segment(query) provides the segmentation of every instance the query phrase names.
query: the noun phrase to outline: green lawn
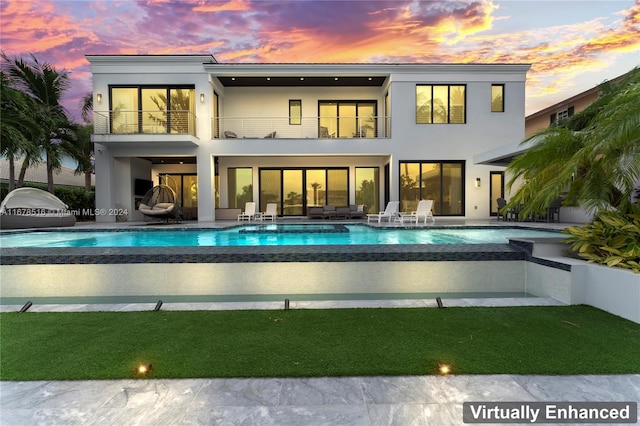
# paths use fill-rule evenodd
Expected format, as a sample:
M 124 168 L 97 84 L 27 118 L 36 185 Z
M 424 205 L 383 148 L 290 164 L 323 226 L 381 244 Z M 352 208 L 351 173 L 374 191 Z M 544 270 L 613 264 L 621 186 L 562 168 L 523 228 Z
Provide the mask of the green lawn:
M 152 378 L 236 377 L 275 377 L 437 374 L 437 363 L 450 363 L 455 374 L 597 374 L 640 373 L 640 325 L 587 306 L 555 307 L 462 308 L 293 310 L 287 311 L 197 311 L 45 313 L 0 313 L 0 379 L 5 380 L 84 379 L 115 379 L 135 377 L 135 366 L 140 363 L 153 363 Z

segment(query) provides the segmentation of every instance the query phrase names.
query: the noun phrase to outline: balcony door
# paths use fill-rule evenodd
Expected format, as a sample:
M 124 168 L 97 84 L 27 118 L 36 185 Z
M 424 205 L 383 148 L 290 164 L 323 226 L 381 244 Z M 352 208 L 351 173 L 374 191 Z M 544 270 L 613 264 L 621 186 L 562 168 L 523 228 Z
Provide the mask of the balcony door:
M 319 130 L 318 134 L 320 138 L 343 138 L 366 137 L 375 137 L 377 129 L 377 105 L 376 101 L 319 101 L 318 105 L 319 117 Z
M 151 134 L 164 134 L 168 133 L 181 134 L 195 134 L 195 90 L 191 87 L 165 87 L 138 86 L 136 87 L 111 87 L 110 106 L 111 133 L 126 134 L 146 133 Z

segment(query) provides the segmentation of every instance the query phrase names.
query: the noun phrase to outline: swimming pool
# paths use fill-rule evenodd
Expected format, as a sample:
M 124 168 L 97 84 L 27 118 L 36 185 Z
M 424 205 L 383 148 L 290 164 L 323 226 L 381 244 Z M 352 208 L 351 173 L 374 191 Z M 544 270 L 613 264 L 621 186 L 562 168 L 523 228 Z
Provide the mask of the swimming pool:
M 425 229 L 407 228 L 382 229 L 361 225 L 325 224 L 304 225 L 300 224 L 275 224 L 273 225 L 250 225 L 225 229 L 181 229 L 161 230 L 157 229 L 100 231 L 92 230 L 35 231 L 0 235 L 0 246 L 21 248 L 92 247 L 222 247 L 255 246 L 328 245 L 397 245 L 428 244 L 434 245 L 449 244 L 507 244 L 510 238 L 563 238 L 564 234 L 554 231 L 544 231 L 517 227 L 509 228 L 433 228 Z

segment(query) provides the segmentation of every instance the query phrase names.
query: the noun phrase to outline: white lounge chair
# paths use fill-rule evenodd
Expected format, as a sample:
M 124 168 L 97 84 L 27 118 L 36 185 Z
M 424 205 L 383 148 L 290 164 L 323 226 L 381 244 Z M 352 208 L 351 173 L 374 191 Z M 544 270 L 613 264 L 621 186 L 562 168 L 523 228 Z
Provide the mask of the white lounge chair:
M 277 204 L 275 203 L 268 203 L 266 207 L 266 211 L 265 212 L 261 214 L 261 220 L 270 219 L 273 221 L 275 221 L 277 217 Z
M 432 211 L 433 200 L 420 200 L 416 209 L 416 210 L 408 214 L 400 214 L 400 222 L 403 223 L 406 219 L 409 223 L 414 222 L 417 224 L 420 222 L 420 218 L 424 218 L 424 223 L 426 224 L 429 217 L 435 224 L 435 220 Z
M 367 214 L 367 222 L 369 222 L 373 219 L 377 219 L 377 223 L 382 223 L 382 219 L 386 219 L 390 222 L 394 220 L 398 217 L 399 205 L 399 201 L 392 201 L 387 204 L 384 212 L 379 213 L 375 214 Z
M 256 216 L 256 206 L 255 202 L 246 202 L 244 211 L 240 214 L 239 213 L 237 221 L 245 220 L 245 219 L 249 221 L 254 219 Z

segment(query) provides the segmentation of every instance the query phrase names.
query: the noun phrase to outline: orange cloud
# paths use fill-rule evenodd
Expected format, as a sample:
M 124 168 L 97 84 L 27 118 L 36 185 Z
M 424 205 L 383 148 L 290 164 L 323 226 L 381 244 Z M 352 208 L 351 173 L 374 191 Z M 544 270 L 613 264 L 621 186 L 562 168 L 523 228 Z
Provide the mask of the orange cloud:
M 203 12 L 208 13 L 224 11 L 247 11 L 251 10 L 251 6 L 247 2 L 243 0 L 231 0 L 219 5 L 220 2 L 209 3 L 202 0 L 199 5 L 193 8 L 193 12 Z

